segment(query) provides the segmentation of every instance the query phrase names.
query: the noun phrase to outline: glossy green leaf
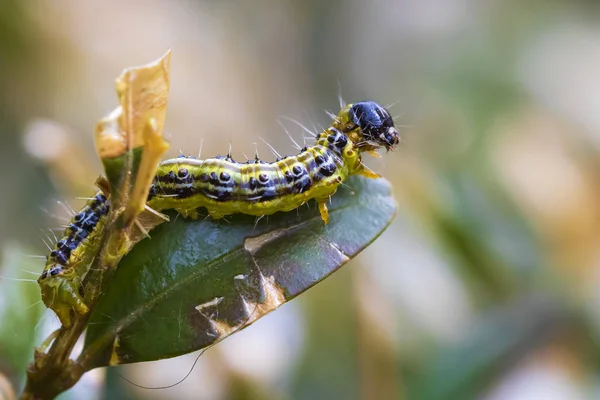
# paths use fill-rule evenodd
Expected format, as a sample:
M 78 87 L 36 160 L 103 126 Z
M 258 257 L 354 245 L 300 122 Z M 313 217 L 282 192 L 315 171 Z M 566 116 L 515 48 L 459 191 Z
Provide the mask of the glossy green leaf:
M 83 355 L 92 367 L 153 360 L 176 356 L 206 347 L 243 328 L 327 277 L 372 242 L 390 223 L 397 209 L 389 185 L 384 179 L 372 180 L 354 177 L 331 198 L 329 226 L 324 225 L 314 204 L 300 208 L 297 212 L 278 213 L 256 222 L 254 217 L 241 215 L 232 216 L 226 221 L 191 221 L 171 215 L 172 222 L 163 224 L 151 233 L 152 238 L 140 242 L 121 262 L 89 325 Z

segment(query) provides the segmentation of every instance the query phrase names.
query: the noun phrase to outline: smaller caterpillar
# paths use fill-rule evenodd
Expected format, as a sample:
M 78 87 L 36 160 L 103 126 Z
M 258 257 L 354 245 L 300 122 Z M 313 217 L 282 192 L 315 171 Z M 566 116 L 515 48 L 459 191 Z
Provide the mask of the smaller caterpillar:
M 74 215 L 64 231 L 64 237 L 56 243 L 54 248 L 47 257 L 45 267 L 38 280 L 41 290 L 42 299 L 45 305 L 54 310 L 64 326 L 69 326 L 71 308 L 80 314 L 88 313 L 88 308 L 79 293 L 82 281 L 87 273 L 90 265 L 97 253 L 100 243 L 96 239 L 102 230 L 105 218 L 110 209 L 110 203 L 107 197 L 102 193 L 97 193 L 93 198 L 89 199 L 81 211 Z
M 326 202 L 336 191 L 339 185 L 351 175 L 361 175 L 371 178 L 380 177 L 362 164 L 362 153 L 371 153 L 380 148 L 391 150 L 399 143 L 399 136 L 391 116 L 385 108 L 371 100 L 346 105 L 334 118 L 332 125 L 317 136 L 315 146 L 303 147 L 298 155 L 280 158 L 270 164 L 257 158 L 244 163 L 238 163 L 229 155 L 203 160 L 186 157 L 161 162 L 149 191 L 147 205 L 157 211 L 173 208 L 184 217 L 197 218 L 197 208 L 205 208 L 214 220 L 230 214 L 239 213 L 260 216 L 293 210 L 312 199 L 316 200 L 323 221 L 326 225 L 329 220 Z M 103 193 L 97 193 L 74 218 L 65 230 L 64 235 L 48 256 L 44 270 L 38 280 L 45 305 L 55 311 L 64 327 L 71 325 L 71 310 L 83 315 L 89 311 L 80 293 L 81 283 L 99 249 L 99 240 L 111 203 Z

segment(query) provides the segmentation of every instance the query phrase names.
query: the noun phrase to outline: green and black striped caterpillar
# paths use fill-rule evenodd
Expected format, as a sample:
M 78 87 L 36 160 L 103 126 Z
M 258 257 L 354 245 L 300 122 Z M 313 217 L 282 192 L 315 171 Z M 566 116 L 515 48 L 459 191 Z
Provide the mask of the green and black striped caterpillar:
M 257 158 L 240 164 L 229 155 L 202 160 L 189 157 L 181 157 L 164 161 L 159 165 L 148 195 L 147 205 L 156 211 L 174 209 L 184 217 L 197 218 L 197 208 L 205 208 L 214 220 L 231 214 L 238 213 L 260 216 L 293 210 L 312 199 L 316 199 L 323 222 L 327 224 L 329 219 L 326 203 L 336 191 L 339 185 L 352 175 L 362 175 L 371 178 L 380 177 L 362 164 L 362 154 L 372 152 L 380 148 L 392 149 L 399 143 L 399 136 L 391 116 L 385 108 L 372 101 L 366 101 L 346 105 L 333 120 L 332 125 L 317 136 L 315 145 L 302 148 L 299 154 L 278 159 L 270 164 Z M 58 242 L 48 257 L 44 270 L 38 281 L 41 287 L 43 300 L 46 306 L 54 310 L 64 326 L 69 326 L 71 322 L 71 310 L 81 314 L 89 311 L 80 294 L 81 284 L 93 259 L 98 251 L 96 238 L 103 227 L 104 219 L 110 208 L 110 200 L 102 194 L 98 194 L 75 216 L 65 231 L 64 238 Z
M 80 314 L 84 314 L 89 311 L 80 294 L 81 283 L 97 253 L 100 245 L 98 238 L 105 222 L 105 218 L 110 209 L 110 201 L 104 194 L 98 193 L 88 201 L 81 211 L 74 215 L 65 229 L 63 238 L 57 242 L 54 248 L 49 254 L 43 271 L 38 280 L 41 289 L 42 299 L 47 307 L 53 309 L 64 326 L 69 326 L 71 309 Z

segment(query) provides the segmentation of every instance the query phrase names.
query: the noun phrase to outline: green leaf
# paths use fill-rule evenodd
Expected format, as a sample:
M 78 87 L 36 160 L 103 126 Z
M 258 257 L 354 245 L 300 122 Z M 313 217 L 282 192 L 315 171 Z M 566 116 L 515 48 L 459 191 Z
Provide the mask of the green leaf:
M 123 179 L 125 175 L 127 158 L 130 154 L 126 154 L 116 157 L 103 159 L 102 161 L 107 179 L 110 184 L 111 189 L 115 190 L 121 188 Z M 143 152 L 143 148 L 142 147 L 132 150 L 132 169 L 130 179 L 135 182 L 136 177 Z
M 389 184 L 384 179 L 372 180 L 356 177 L 348 179 L 348 187 L 341 187 L 329 206 L 331 223 L 324 225 L 315 206 L 302 207 L 296 212 L 278 213 L 255 223 L 255 217 L 240 215 L 231 216 L 227 221 L 191 221 L 171 215 L 172 222 L 163 224 L 151 233 L 152 238 L 141 241 L 121 262 L 89 325 L 82 357 L 87 359 L 86 365 L 93 367 L 153 360 L 176 356 L 206 347 L 245 327 L 327 277 L 368 245 L 386 228 L 393 218 L 396 208 Z
M 45 307 L 41 303 L 39 286 L 35 282 L 36 277 L 26 273 L 27 270 L 34 271 L 39 270 L 39 264 L 26 257 L 27 251 L 15 243 L 4 246 L 3 257 L 3 262 L 0 268 L 0 275 L 9 279 L 0 279 L 0 330 L 0 373 L 4 372 L 15 383 L 19 382 L 23 377 L 27 364 L 31 358 L 33 345 L 39 338 L 35 327 L 39 322 Z M 33 282 L 12 281 L 11 278 L 32 280 Z

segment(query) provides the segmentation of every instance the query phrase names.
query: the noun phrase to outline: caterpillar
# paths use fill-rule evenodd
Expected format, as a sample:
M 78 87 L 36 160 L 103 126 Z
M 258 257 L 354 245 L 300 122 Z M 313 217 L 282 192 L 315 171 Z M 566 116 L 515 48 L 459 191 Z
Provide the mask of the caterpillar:
M 45 305 L 56 313 L 63 326 L 69 326 L 71 309 L 80 314 L 84 314 L 89 311 L 80 294 L 81 284 L 93 260 L 98 252 L 99 240 L 96 239 L 101 233 L 105 218 L 110 209 L 109 199 L 102 193 L 98 193 L 88 201 L 78 213 L 74 215 L 64 231 L 62 239 L 58 241 L 48 255 L 43 271 L 38 280 L 41 290 L 41 296 Z
M 281 158 L 271 163 L 264 162 L 257 158 L 239 164 L 229 155 L 203 160 L 185 157 L 165 161 L 160 164 L 149 194 L 148 205 L 155 209 L 174 209 L 185 217 L 197 218 L 196 209 L 200 207 L 206 208 L 213 219 L 218 219 L 230 214 L 239 213 L 260 216 L 272 214 L 278 211 L 289 211 L 297 208 L 311 199 L 316 199 L 323 222 L 328 223 L 327 199 L 335 193 L 338 187 L 349 175 L 360 174 L 372 177 L 378 176 L 365 167 L 361 159 L 361 153 L 383 147 L 390 150 L 398 143 L 398 133 L 387 110 L 374 102 L 359 102 L 343 108 L 330 126 L 319 135 L 314 146 L 302 148 L 298 155 Z
M 362 155 L 383 148 L 390 152 L 400 141 L 392 118 L 386 109 L 372 100 L 345 105 L 329 127 L 316 136 L 316 145 L 302 148 L 298 155 L 282 157 L 268 164 L 257 157 L 244 163 L 235 162 L 230 154 L 202 160 L 185 156 L 160 162 L 149 191 L 147 205 L 156 211 L 174 209 L 183 216 L 194 219 L 198 218 L 197 208 L 205 208 L 213 219 L 219 219 L 231 214 L 238 213 L 260 216 L 296 209 L 311 199 L 315 199 L 323 222 L 327 225 L 329 217 L 326 203 L 342 182 L 352 175 L 361 175 L 371 178 L 380 177 L 362 163 Z M 104 219 L 110 208 L 110 200 L 100 192 L 74 217 L 66 229 L 63 237 L 48 256 L 45 268 L 38 280 L 42 291 L 42 299 L 48 308 L 54 309 L 64 327 L 71 324 L 71 309 L 80 314 L 88 313 L 88 309 L 80 293 L 82 281 L 98 250 L 97 238 L 104 224 Z

